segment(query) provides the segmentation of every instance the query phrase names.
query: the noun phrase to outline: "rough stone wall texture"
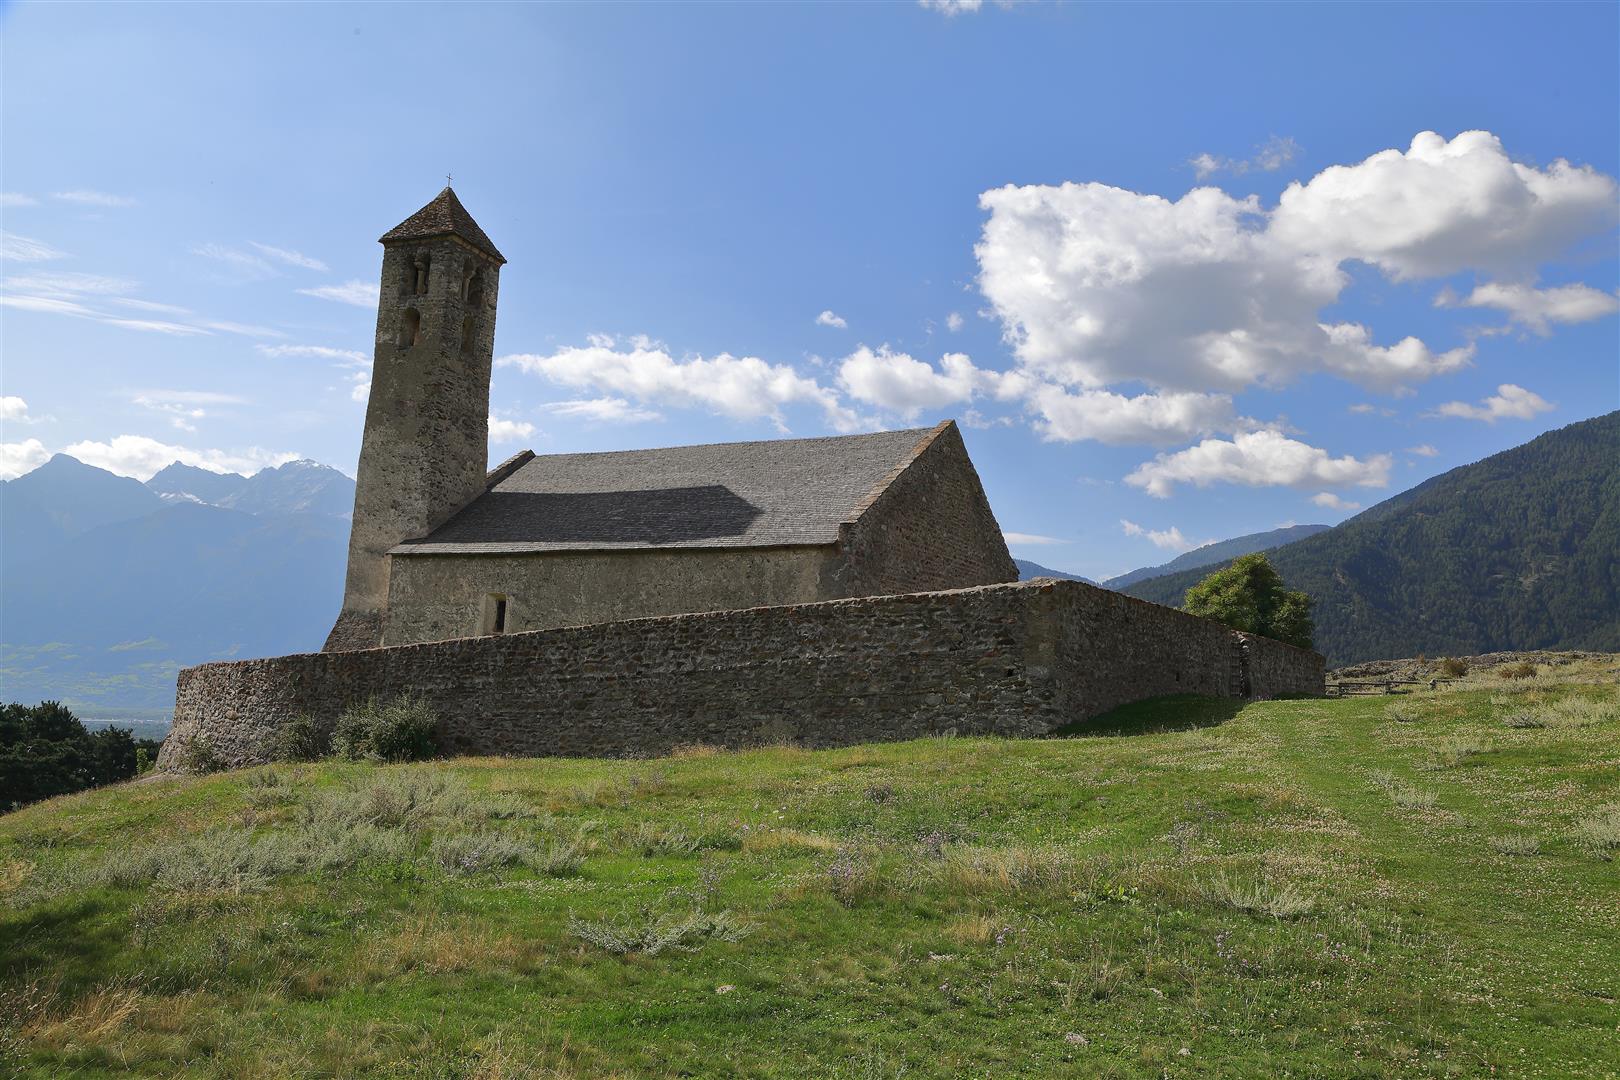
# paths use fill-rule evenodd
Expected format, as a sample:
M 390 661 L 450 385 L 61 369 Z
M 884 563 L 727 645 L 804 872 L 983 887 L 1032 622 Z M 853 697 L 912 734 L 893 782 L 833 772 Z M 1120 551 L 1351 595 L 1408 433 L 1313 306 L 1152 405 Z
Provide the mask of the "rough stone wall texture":
M 421 241 L 400 241 L 385 245 L 372 379 L 358 470 L 345 593 L 341 613 L 325 648 L 331 650 L 379 645 L 388 592 L 388 550 L 403 539 L 425 535 L 481 493 L 486 485 L 487 423 L 499 266 L 492 258 L 452 235 Z
M 414 693 L 438 710 L 443 748 L 457 754 L 640 756 L 664 753 L 683 743 L 742 746 L 783 739 L 818 747 L 917 737 L 932 733 L 1037 735 L 1132 700 L 1178 692 L 1225 695 L 1236 633 L 1204 620 L 1077 582 L 1044 581 L 685 615 L 385 648 L 203 665 L 180 673 L 173 729 L 159 764 L 174 769 L 191 739 L 204 735 L 216 753 L 235 766 L 264 760 L 274 731 L 300 713 L 329 724 L 348 705 L 372 697 Z M 1249 643 L 1259 683 L 1321 693 L 1322 657 L 1256 638 Z
M 908 464 L 845 530 L 841 544 L 847 564 L 839 572 L 837 596 L 876 595 L 957 588 L 1016 581 L 1019 576 L 955 422 L 943 423 Z
M 837 563 L 835 550 L 828 546 L 757 549 L 698 549 L 619 552 L 576 552 L 505 555 L 413 555 L 394 558 L 389 587 L 389 611 L 384 640 L 389 645 L 444 640 L 480 633 L 485 596 L 498 593 L 508 597 L 507 629 L 512 632 L 696 612 L 811 602 L 829 597 L 826 582 Z
M 1318 653 L 1253 634 L 1239 634 L 1247 663 L 1248 696 L 1260 699 L 1325 694 L 1325 669 L 1323 656 Z

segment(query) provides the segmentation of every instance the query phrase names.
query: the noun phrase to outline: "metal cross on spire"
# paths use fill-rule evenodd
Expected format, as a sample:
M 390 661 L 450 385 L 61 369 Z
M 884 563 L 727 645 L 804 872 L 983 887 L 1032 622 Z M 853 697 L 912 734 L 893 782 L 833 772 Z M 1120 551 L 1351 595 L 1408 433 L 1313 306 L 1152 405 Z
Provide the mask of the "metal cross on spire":
M 447 187 L 452 185 L 452 174 L 447 171 L 446 177 Z

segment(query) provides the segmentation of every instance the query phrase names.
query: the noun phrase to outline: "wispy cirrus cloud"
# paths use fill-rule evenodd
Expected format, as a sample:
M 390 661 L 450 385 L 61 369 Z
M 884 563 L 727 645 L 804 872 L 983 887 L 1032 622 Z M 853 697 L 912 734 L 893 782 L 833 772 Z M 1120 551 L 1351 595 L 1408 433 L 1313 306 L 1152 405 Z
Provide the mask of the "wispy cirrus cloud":
M 0 208 L 23 208 L 36 206 L 40 204 L 37 199 L 27 194 L 15 192 L 0 192 Z
M 123 328 L 179 336 L 205 336 L 217 332 L 253 337 L 281 337 L 282 332 L 273 328 L 224 320 L 197 317 L 185 307 L 146 300 L 126 295 L 139 289 L 138 283 L 119 277 L 80 272 L 34 270 L 4 279 L 0 304 L 14 309 L 85 319 Z M 107 305 L 175 317 L 162 319 L 130 316 L 107 310 Z
M 6 231 L 0 231 L 0 259 L 15 262 L 39 262 L 65 258 L 67 254 L 41 241 Z
M 130 399 L 132 404 L 163 415 L 176 429 L 192 433 L 196 432 L 195 422 L 211 415 L 210 410 L 218 406 L 246 404 L 248 400 L 237 395 L 216 392 L 156 389 L 135 392 Z
M 643 422 L 661 419 L 662 413 L 635 405 L 623 398 L 611 397 L 571 400 L 546 403 L 542 408 L 555 415 L 596 422 L 627 423 Z
M 51 193 L 50 197 L 54 200 L 76 205 L 106 208 L 124 208 L 136 205 L 136 200 L 131 197 L 113 194 L 87 189 L 75 189 Z
M 299 294 L 364 308 L 376 308 L 379 302 L 380 286 L 376 281 L 352 280 L 339 284 L 295 289 Z
M 225 270 L 230 276 L 245 280 L 262 280 L 275 276 L 278 272 L 262 257 L 227 246 L 210 242 L 192 248 L 192 254 L 210 260 Z
M 347 349 L 316 345 L 258 345 L 257 349 L 260 353 L 274 358 L 301 357 L 358 362 L 369 362 L 369 358 L 359 350 Z
M 251 246 L 270 259 L 288 266 L 326 273 L 330 268 L 322 261 L 297 251 L 250 241 Z

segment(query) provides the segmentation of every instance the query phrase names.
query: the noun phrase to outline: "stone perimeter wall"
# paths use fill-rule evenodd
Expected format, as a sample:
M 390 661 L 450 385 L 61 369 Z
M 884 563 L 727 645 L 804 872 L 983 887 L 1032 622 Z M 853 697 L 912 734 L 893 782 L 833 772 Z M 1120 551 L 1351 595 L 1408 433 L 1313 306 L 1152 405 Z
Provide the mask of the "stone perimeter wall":
M 427 700 L 441 715 L 440 742 L 448 753 L 535 756 L 648 756 L 695 742 L 736 748 L 784 739 L 819 748 L 944 733 L 1034 736 L 1134 700 L 1178 692 L 1230 696 L 1235 664 L 1242 661 L 1252 697 L 1323 693 L 1323 657 L 1258 637 L 1240 649 L 1240 635 L 1215 623 L 1078 582 L 1043 579 L 1032 582 L 665 617 L 350 652 L 310 654 L 204 665 L 180 672 L 173 728 L 160 757 L 160 767 L 175 768 L 188 741 L 203 734 L 220 757 L 234 766 L 262 762 L 275 729 L 301 713 L 329 724 L 350 703 L 409 692 Z

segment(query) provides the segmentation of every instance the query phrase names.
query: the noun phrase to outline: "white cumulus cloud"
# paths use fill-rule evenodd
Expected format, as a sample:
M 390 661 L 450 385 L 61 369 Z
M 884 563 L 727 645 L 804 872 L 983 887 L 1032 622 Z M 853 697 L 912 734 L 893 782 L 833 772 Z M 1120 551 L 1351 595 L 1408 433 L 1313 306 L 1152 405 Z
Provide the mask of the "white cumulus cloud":
M 1601 235 L 1616 219 L 1616 182 L 1605 174 L 1559 161 L 1543 169 L 1514 162 L 1489 132 L 1466 132 L 1449 141 L 1433 133 L 1418 134 L 1407 151 L 1388 150 L 1353 165 L 1332 167 L 1284 191 L 1275 209 L 1204 186 L 1173 200 L 1094 183 L 1010 186 L 983 192 L 979 205 L 990 214 L 976 249 L 980 284 L 1021 364 L 1049 381 L 1092 390 L 1135 379 L 1159 390 L 1222 391 L 1285 383 L 1304 371 L 1325 370 L 1365 386 L 1385 391 L 1460 369 L 1472 358 L 1469 347 L 1437 349 L 1408 334 L 1381 341 L 1367 326 L 1328 323 L 1322 316 L 1352 283 L 1343 265 L 1355 259 L 1372 265 L 1397 282 L 1463 272 L 1531 274 L 1581 240 Z
M 1316 505 L 1327 508 L 1341 510 L 1360 509 L 1362 504 L 1358 502 L 1348 501 L 1333 492 L 1321 492 L 1311 497 L 1311 501 Z
M 30 422 L 26 400 L 19 396 L 0 396 L 0 421 L 25 423 Z
M 537 431 L 533 424 L 525 421 L 502 419 L 491 415 L 488 420 L 490 441 L 497 443 L 510 442 L 531 437 Z
M 1127 396 L 1104 390 L 1069 391 L 1051 384 L 1042 384 L 1030 390 L 1027 403 L 1036 417 L 1035 428 L 1046 439 L 1056 441 L 1092 440 L 1115 445 L 1166 445 L 1213 432 L 1230 430 L 1238 423 L 1229 395 L 1185 392 L 1150 393 Z
M 967 402 L 980 393 L 1007 400 L 1022 391 L 1027 380 L 1016 374 L 1011 375 L 976 367 L 967 354 L 951 353 L 943 355 L 937 368 L 908 354 L 890 351 L 886 345 L 874 350 L 863 344 L 838 364 L 837 382 L 853 399 L 887 409 L 909 419 L 925 409 L 934 409 L 958 402 Z
M 959 332 L 962 328 L 964 324 L 964 318 L 959 312 L 953 311 L 947 315 L 945 322 L 947 328 L 951 333 Z
M 815 319 L 816 325 L 825 326 L 841 329 L 847 328 L 847 321 L 843 318 L 830 310 L 823 310 Z
M 1530 419 L 1540 413 L 1552 410 L 1554 406 L 1536 393 L 1514 384 L 1500 384 L 1497 393 L 1484 399 L 1478 405 L 1457 401 L 1443 403 L 1436 408 L 1431 415 L 1442 417 L 1469 419 L 1493 423 L 1500 419 Z
M 1475 287 L 1467 297 L 1457 299 L 1444 292 L 1437 300 L 1437 305 L 1497 309 L 1506 312 L 1513 321 L 1540 335 L 1548 335 L 1552 323 L 1578 323 L 1594 320 L 1620 311 L 1620 298 L 1581 283 L 1542 289 L 1525 284 L 1488 282 Z
M 1277 431 L 1267 429 L 1236 434 L 1231 440 L 1209 439 L 1175 453 L 1161 454 L 1126 476 L 1126 482 L 1160 498 L 1169 496 L 1178 483 L 1203 487 L 1213 483 L 1226 483 L 1257 487 L 1264 486 L 1320 487 L 1333 486 L 1386 487 L 1393 458 L 1388 454 L 1377 454 L 1361 459 L 1348 455 L 1335 458 L 1324 450 L 1293 439 Z
M 565 347 L 549 355 L 517 354 L 501 357 L 496 364 L 540 375 L 559 385 L 625 396 L 641 403 L 703 408 L 739 420 L 770 419 L 783 431 L 787 430 L 782 408 L 799 403 L 821 408 L 829 424 L 839 430 L 852 430 L 858 419 L 841 404 L 836 393 L 785 364 L 772 364 L 758 357 L 739 357 L 724 353 L 708 358 L 700 356 L 673 357 L 665 346 L 641 336 L 621 342 L 611 337 L 596 335 L 586 347 Z
M 1121 526 L 1127 536 L 1145 538 L 1158 548 L 1180 553 L 1204 546 L 1208 541 L 1188 540 L 1176 525 L 1166 530 L 1152 530 L 1126 519 L 1121 519 Z
M 50 454 L 39 439 L 31 438 L 20 442 L 0 442 L 0 480 L 10 480 L 29 472 L 43 464 L 50 458 Z

